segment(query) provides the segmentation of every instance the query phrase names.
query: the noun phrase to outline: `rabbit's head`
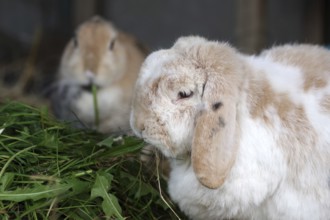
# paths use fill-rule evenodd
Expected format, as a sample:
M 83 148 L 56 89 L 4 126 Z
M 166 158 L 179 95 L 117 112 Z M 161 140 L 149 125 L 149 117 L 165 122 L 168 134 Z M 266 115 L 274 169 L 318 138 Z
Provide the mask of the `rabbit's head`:
M 232 48 L 228 44 L 208 41 L 200 37 L 181 37 L 170 49 L 157 51 L 148 56 L 142 67 L 136 84 L 131 115 L 131 126 L 136 135 L 158 148 L 165 156 L 178 158 L 190 156 L 196 176 L 203 185 L 210 188 L 217 188 L 223 183 L 228 172 L 234 163 L 239 132 L 237 125 L 237 109 L 241 86 L 243 79 L 240 71 L 242 67 L 238 53 Z
M 94 83 L 100 86 L 107 85 L 121 77 L 120 73 L 124 73 L 123 68 L 125 68 L 126 62 L 123 46 L 118 39 L 119 38 L 119 34 L 115 27 L 110 22 L 105 20 L 98 16 L 95 16 L 80 25 L 77 29 L 74 37 L 70 41 L 66 47 L 61 61 L 60 72 L 60 77 L 66 80 L 70 83 L 77 83 L 81 85 L 87 85 Z

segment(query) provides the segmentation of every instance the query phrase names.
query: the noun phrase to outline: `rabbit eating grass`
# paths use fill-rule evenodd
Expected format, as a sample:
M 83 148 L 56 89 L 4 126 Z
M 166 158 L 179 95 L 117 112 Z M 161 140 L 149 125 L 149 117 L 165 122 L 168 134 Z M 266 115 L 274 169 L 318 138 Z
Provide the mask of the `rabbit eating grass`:
M 129 129 L 129 115 L 132 92 L 139 69 L 145 57 L 145 53 L 139 48 L 135 39 L 131 36 L 116 29 L 112 23 L 98 16 L 95 16 L 83 23 L 77 28 L 75 36 L 70 40 L 63 53 L 59 69 L 56 87 L 51 97 L 53 109 L 56 116 L 63 120 L 76 121 L 78 126 L 86 125 L 87 127 L 96 128 L 95 123 L 94 101 L 91 89 L 94 85 L 97 89 L 97 95 L 99 118 L 100 123 L 97 129 L 102 132 L 107 133 L 117 131 L 125 131 Z
M 161 151 L 171 162 L 171 171 L 168 184 L 170 196 L 191 219 L 330 219 L 330 52 L 318 46 L 306 45 L 287 45 L 270 48 L 257 56 L 243 55 L 226 43 L 210 41 L 200 37 L 180 37 L 172 48 L 157 51 L 149 55 L 142 66 L 135 88 L 130 121 L 134 133 Z

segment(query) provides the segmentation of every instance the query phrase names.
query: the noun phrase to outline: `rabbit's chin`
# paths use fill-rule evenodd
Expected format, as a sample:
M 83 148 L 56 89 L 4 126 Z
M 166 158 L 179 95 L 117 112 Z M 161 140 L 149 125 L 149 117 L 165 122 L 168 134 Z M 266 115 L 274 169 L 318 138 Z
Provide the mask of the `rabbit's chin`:
M 168 158 L 175 158 L 182 157 L 182 155 L 184 155 L 188 154 L 189 151 L 186 149 L 188 148 L 181 145 L 179 146 L 174 143 L 164 140 L 163 142 L 149 137 L 150 138 L 144 138 L 144 141 L 150 144 L 160 151 L 162 155 Z
M 166 140 L 164 143 L 156 139 L 149 137 L 145 137 L 143 138 L 145 142 L 153 146 L 157 149 L 166 157 L 173 157 L 175 156 L 173 151 L 171 150 L 172 148 L 170 143 L 166 143 Z
M 169 158 L 176 159 L 184 157 L 184 156 L 189 154 L 189 152 L 187 151 L 183 151 L 173 150 L 173 147 L 171 147 L 164 145 L 154 145 L 162 154 L 164 157 Z

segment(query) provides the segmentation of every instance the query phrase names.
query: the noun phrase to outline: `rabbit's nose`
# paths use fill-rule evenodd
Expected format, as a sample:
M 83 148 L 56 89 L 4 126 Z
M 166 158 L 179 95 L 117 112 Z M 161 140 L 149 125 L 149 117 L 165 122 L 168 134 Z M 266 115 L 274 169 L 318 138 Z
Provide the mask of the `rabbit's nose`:
M 140 126 L 140 130 L 142 134 L 145 130 L 145 127 L 144 124 Z
M 138 137 L 142 137 L 142 133 L 145 129 L 145 126 L 143 120 L 142 121 L 140 116 L 136 115 L 135 111 L 133 111 L 131 112 L 130 125 L 133 131 Z
M 141 135 L 142 133 L 145 129 L 145 127 L 144 123 L 141 119 L 137 119 L 135 124 L 137 129 L 138 130 Z

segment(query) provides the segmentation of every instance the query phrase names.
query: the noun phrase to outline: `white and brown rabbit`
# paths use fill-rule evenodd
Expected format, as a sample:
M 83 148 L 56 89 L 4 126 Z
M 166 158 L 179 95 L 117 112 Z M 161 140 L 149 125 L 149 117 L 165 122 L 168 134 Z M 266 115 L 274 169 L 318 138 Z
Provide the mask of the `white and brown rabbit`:
M 182 37 L 169 49 L 157 51 L 148 56 L 142 67 L 137 81 L 131 114 L 131 126 L 135 134 L 159 149 L 171 161 L 171 171 L 169 181 L 169 192 L 172 198 L 191 219 L 286 219 L 330 219 L 330 52 L 318 46 L 306 45 L 288 45 L 271 48 L 258 56 L 248 56 L 240 53 L 226 43 L 210 41 L 200 37 Z
M 52 95 L 52 104 L 55 115 L 62 119 L 80 122 L 89 127 L 95 128 L 95 115 L 93 101 L 93 95 L 91 89 L 94 84 L 97 88 L 97 94 L 99 117 L 100 122 L 98 130 L 102 132 L 124 131 L 129 129 L 129 115 L 133 88 L 141 65 L 146 55 L 139 47 L 136 40 L 131 36 L 116 29 L 112 23 L 98 16 L 95 16 L 83 23 L 77 28 L 75 36 L 70 41 L 66 47 L 62 56 L 56 84 L 56 88 Z

